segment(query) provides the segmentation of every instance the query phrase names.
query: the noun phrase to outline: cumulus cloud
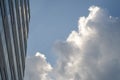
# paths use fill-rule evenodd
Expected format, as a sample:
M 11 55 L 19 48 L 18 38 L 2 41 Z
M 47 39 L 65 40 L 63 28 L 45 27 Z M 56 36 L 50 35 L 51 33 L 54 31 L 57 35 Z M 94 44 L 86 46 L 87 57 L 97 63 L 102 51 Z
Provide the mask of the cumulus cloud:
M 49 76 L 48 75 L 51 70 L 52 70 L 52 66 L 46 61 L 46 59 L 45 55 L 40 53 L 41 52 L 37 52 L 35 56 L 31 57 L 29 57 L 26 59 L 26 63 L 25 76 L 24 80 L 50 80 Z
M 58 56 L 57 64 L 56 65 L 53 69 L 53 71 L 49 63 L 46 62 L 46 60 L 45 56 L 40 54 L 35 54 L 40 57 L 34 57 L 27 60 L 26 64 L 27 64 L 26 72 L 27 70 L 28 72 L 26 74 L 27 76 L 25 80 L 51 80 L 49 79 L 54 80 L 120 80 L 120 34 L 120 19 L 115 17 L 109 16 L 109 13 L 103 9 L 102 9 L 99 7 L 95 6 L 91 6 L 89 9 L 90 12 L 88 16 L 86 17 L 80 17 L 79 21 L 78 22 L 78 31 L 73 30 L 65 41 L 60 41 L 55 43 L 54 48 L 55 51 Z M 34 75 L 32 78 L 31 74 L 34 73 Z M 32 63 L 32 67 L 28 66 L 29 65 L 31 65 Z M 50 75 L 48 74 L 50 70 Z M 36 64 L 40 63 L 39 64 L 39 65 Z M 48 77 L 46 76 L 49 75 Z M 28 75 L 29 73 L 29 77 Z
M 72 31 L 71 33 L 65 42 L 58 42 L 55 44 L 55 48 L 56 52 L 60 57 L 59 58 L 56 66 L 57 66 L 54 70 L 55 75 L 55 80 L 114 80 L 120 80 L 120 36 L 119 38 L 120 32 L 120 20 L 117 18 L 110 16 L 109 16 L 108 12 L 100 8 L 95 6 L 91 6 L 89 9 L 90 12 L 88 16 L 86 17 L 80 17 L 79 21 L 78 22 L 78 31 Z M 57 79 L 56 77 L 57 75 Z

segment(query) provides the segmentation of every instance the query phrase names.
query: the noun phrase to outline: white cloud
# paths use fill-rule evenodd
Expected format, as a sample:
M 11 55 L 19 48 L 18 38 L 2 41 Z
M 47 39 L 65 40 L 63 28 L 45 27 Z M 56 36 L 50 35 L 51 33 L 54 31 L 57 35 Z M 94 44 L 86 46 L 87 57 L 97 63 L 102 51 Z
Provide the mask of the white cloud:
M 52 76 L 53 80 L 120 80 L 120 19 L 115 17 L 109 16 L 108 12 L 96 6 L 91 6 L 89 9 L 90 12 L 88 16 L 86 17 L 80 17 L 79 21 L 78 22 L 78 31 L 72 31 L 71 33 L 65 41 L 56 42 L 55 46 L 54 46 L 56 53 L 58 56 L 57 64 L 56 65 L 53 69 L 53 71 L 49 63 L 46 62 L 46 57 L 42 54 L 36 54 L 36 57 L 31 58 L 29 59 L 28 57 L 26 64 L 26 73 L 25 80 L 50 80 Z M 50 76 L 43 76 L 45 75 L 49 75 Z M 50 75 L 48 73 L 51 72 Z M 31 67 L 29 66 L 32 65 Z M 32 76 L 30 75 L 33 74 Z
M 35 56 L 31 57 L 29 57 L 26 59 L 26 63 L 25 76 L 24 80 L 50 80 L 48 75 L 51 70 L 52 70 L 52 66 L 46 61 L 46 59 L 45 55 L 41 54 L 42 53 L 37 52 Z
M 66 42 L 57 42 L 55 46 L 56 52 L 59 56 L 60 56 L 58 61 L 57 66 L 54 70 L 55 75 L 55 80 L 114 80 L 120 80 L 120 36 L 119 38 L 120 32 L 120 20 L 111 16 L 110 18 L 109 14 L 106 11 L 98 7 L 94 6 L 93 6 L 89 8 L 90 13 L 89 14 L 87 17 L 81 17 L 79 20 L 78 31 L 72 31 L 72 32 L 67 39 Z M 57 79 L 56 77 L 57 75 Z

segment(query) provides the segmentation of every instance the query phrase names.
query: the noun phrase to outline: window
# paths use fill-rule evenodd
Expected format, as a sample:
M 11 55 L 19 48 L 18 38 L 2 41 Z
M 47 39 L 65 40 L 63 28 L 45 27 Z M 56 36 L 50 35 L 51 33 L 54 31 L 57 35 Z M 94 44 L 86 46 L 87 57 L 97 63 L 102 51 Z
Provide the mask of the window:
M 1 61 L 0 66 L 0 80 L 7 80 L 7 78 L 10 78 L 9 80 L 11 79 L 9 64 L 7 52 L 6 44 L 4 30 L 3 29 L 4 25 L 3 24 L 4 20 L 3 13 L 4 13 L 3 6 L 4 6 L 2 2 L 0 8 L 0 46 L 1 44 L 0 49 L 0 53 L 2 53 L 0 56 Z M 6 14 L 4 14 L 4 15 L 5 15 Z M 3 53 L 4 53 L 4 54 L 3 55 Z M 3 65 L 3 63 L 4 63 L 4 64 Z M 3 69 L 3 67 L 4 67 L 4 68 Z
M 1 69 L 0 70 L 0 80 L 2 80 Z
M 13 69 L 15 68 L 11 68 L 11 72 L 12 80 L 15 80 L 14 70 Z
M 4 69 L 3 73 L 4 75 L 4 79 L 7 80 L 8 80 L 7 77 L 6 69 L 4 67 L 3 71 Z
M 5 68 L 1 69 L 0 67 L 0 80 L 8 80 Z

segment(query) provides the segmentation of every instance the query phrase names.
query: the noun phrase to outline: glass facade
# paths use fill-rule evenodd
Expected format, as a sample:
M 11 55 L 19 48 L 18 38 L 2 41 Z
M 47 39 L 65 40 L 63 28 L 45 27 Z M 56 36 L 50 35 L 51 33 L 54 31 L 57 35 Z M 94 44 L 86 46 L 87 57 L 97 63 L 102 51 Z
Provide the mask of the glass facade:
M 29 27 L 30 15 L 29 0 L 0 0 L 0 80 L 23 80 L 24 74 L 25 64 L 25 60 L 26 54 L 28 33 Z

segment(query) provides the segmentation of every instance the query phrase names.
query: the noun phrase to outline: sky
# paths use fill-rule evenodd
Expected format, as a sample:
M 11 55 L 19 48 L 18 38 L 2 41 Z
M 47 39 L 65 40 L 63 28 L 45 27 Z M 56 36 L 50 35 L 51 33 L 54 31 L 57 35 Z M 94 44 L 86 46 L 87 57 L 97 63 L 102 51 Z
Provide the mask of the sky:
M 93 5 L 102 7 L 103 8 L 107 10 L 112 16 L 119 17 L 120 12 L 118 9 L 119 3 L 120 5 L 120 0 L 68 0 L 47 0 L 30 0 L 30 7 L 31 13 L 30 11 L 31 17 L 29 31 L 28 45 L 28 49 L 27 53 L 29 57 L 29 55 L 34 55 L 38 50 L 46 55 L 48 60 L 53 64 L 56 62 L 52 59 L 50 58 L 55 58 L 53 53 L 54 53 L 52 49 L 55 42 L 61 40 L 66 40 L 66 39 L 71 31 L 73 30 L 77 30 L 78 20 L 80 16 L 87 16 L 88 12 L 88 8 Z
M 120 7 L 120 0 L 66 0 L 30 0 L 30 3 L 31 17 L 29 30 L 28 47 L 26 63 L 25 80 L 111 80 L 115 79 L 116 80 L 120 80 L 120 58 L 119 60 L 120 54 L 120 37 L 119 39 L 120 31 L 120 21 L 119 16 L 120 18 L 120 12 L 118 8 Z

